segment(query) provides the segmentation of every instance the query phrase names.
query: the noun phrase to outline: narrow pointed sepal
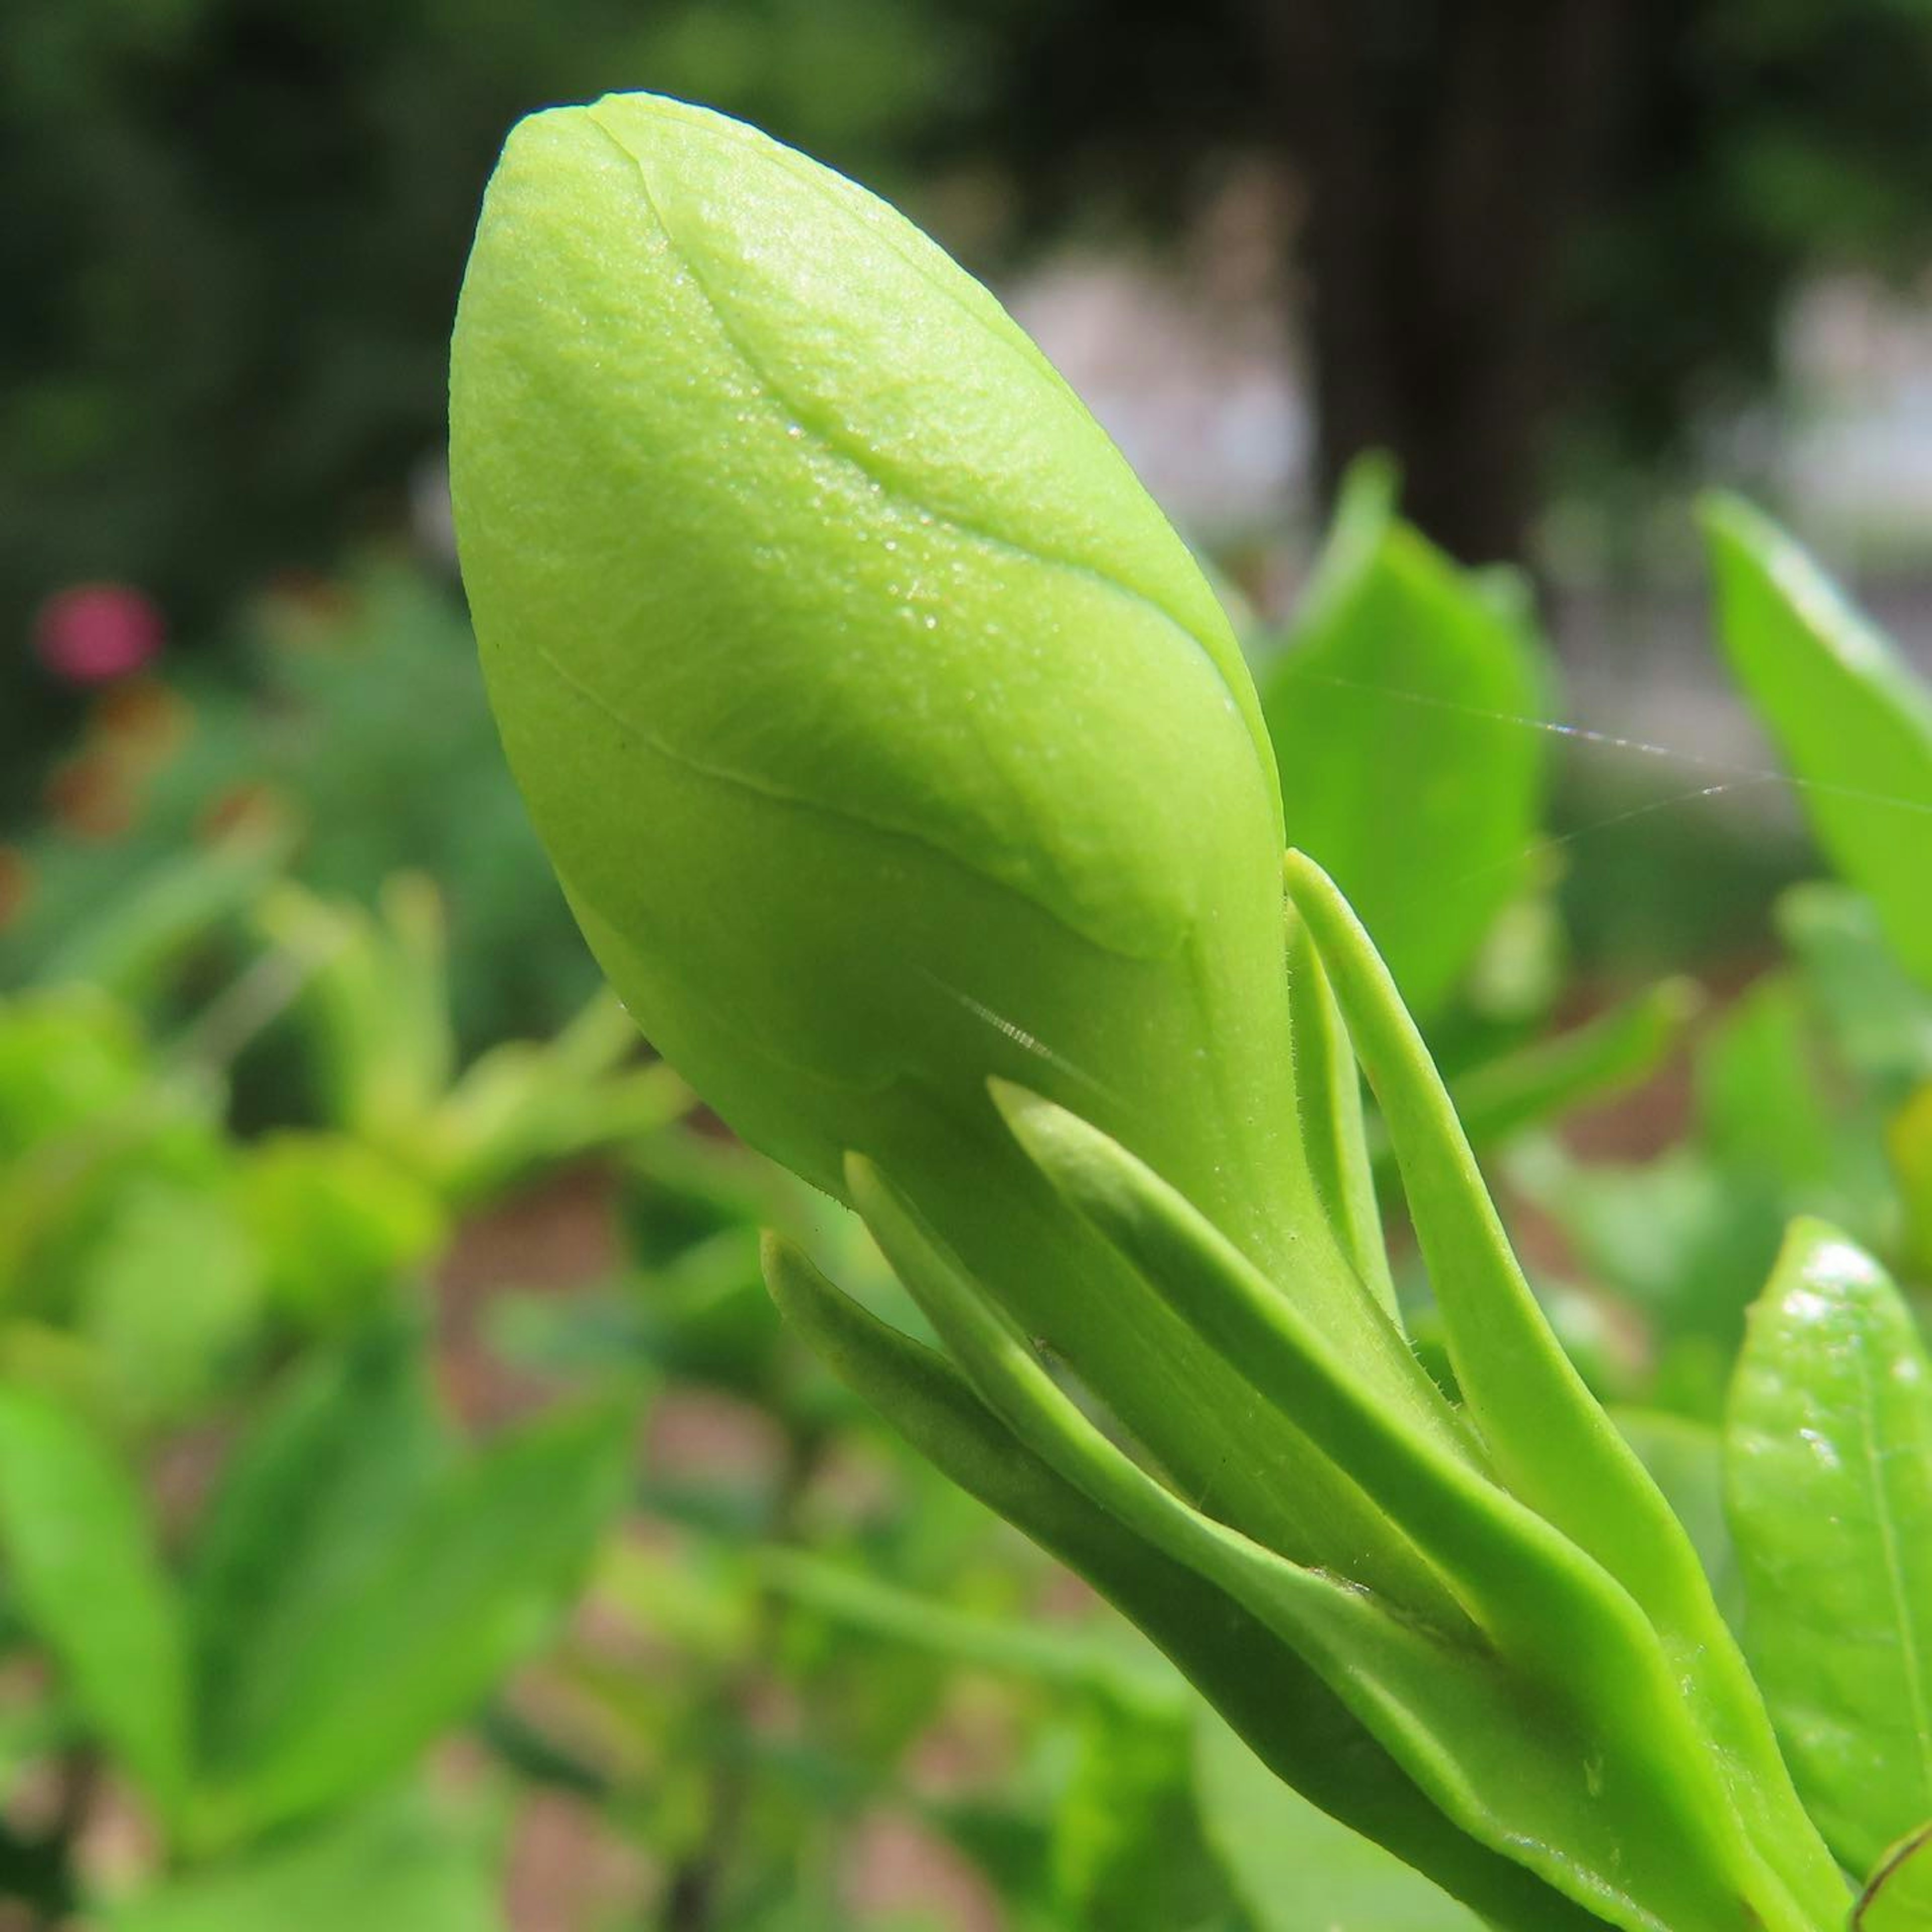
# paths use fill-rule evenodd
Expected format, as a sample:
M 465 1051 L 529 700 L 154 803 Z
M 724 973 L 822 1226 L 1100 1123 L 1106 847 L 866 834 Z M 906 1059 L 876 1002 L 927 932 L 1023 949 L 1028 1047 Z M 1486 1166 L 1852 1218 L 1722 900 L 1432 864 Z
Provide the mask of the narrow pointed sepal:
M 1286 887 L 1316 946 L 1382 1110 L 1442 1319 L 1458 1383 L 1499 1475 L 1510 1490 L 1594 1558 L 1629 1592 L 1653 1624 L 1754 1846 L 1819 1923 L 1840 1910 L 1838 1868 L 1796 1796 L 1760 1696 L 1690 1544 L 1660 1490 L 1599 1407 L 1564 1352 L 1523 1276 L 1440 1076 L 1374 945 L 1332 880 L 1306 855 L 1288 854 Z
M 938 1468 L 1079 1574 L 1135 1622 L 1233 1725 L 1270 1768 L 1325 1811 L 1394 1852 L 1502 1932 L 1590 1932 L 1604 1922 L 1451 1822 L 1314 1670 L 1269 1625 L 1192 1568 L 1166 1556 L 1022 1445 L 944 1357 L 876 1318 L 831 1283 L 796 1246 L 769 1234 L 763 1247 L 766 1282 L 784 1318 L 840 1378 Z

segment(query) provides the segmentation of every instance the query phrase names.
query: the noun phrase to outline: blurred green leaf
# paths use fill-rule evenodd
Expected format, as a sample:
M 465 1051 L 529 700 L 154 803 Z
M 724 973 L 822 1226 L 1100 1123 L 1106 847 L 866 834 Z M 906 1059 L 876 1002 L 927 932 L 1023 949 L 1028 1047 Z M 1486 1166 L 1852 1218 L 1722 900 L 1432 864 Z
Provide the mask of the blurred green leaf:
M 1816 836 L 1842 876 L 1870 895 L 1900 960 L 1923 982 L 1932 984 L 1932 694 L 1915 677 L 1884 638 L 1853 610 L 1810 556 L 1768 520 L 1739 500 L 1721 496 L 1706 500 L 1703 517 L 1718 590 L 1722 642 L 1732 668 L 1799 782 L 1799 796 Z
M 304 1623 L 299 1642 L 284 1652 L 245 1737 L 237 1739 L 208 1806 L 214 1828 L 240 1834 L 325 1808 L 394 1774 L 443 1729 L 477 1704 L 500 1676 L 545 1637 L 581 1580 L 597 1540 L 627 1496 L 634 1405 L 614 1397 L 545 1417 L 507 1434 L 432 1486 L 368 1549 L 357 1588 L 328 1592 L 330 1614 Z
M 94 1350 L 110 1384 L 118 1413 L 138 1425 L 181 1420 L 220 1388 L 239 1364 L 256 1327 L 262 1282 L 257 1254 L 227 1188 L 188 1185 L 138 1172 L 112 1192 L 100 1228 L 79 1261 L 74 1289 L 74 1321 L 78 1333 Z
M 20 1613 L 56 1661 L 68 1691 L 92 1733 L 142 1786 L 165 1816 L 174 1813 L 187 1780 L 189 1695 L 178 1603 L 158 1559 L 142 1502 L 128 1472 L 93 1431 L 46 1400 L 18 1388 L 0 1389 L 0 1552 Z
M 286 1132 L 266 1136 L 246 1148 L 238 1174 L 238 1212 L 254 1237 L 264 1270 L 264 1294 L 269 1304 L 301 1328 L 323 1333 L 340 1333 L 382 1307 L 406 1279 L 430 1258 L 448 1237 L 448 1220 L 440 1202 L 416 1176 L 364 1144 L 339 1136 Z
M 1778 927 L 1828 1032 L 1848 1066 L 1887 1105 L 1896 1105 L 1932 1076 L 1932 995 L 1902 970 L 1887 946 L 1875 908 L 1864 896 L 1834 884 L 1814 882 L 1793 887 L 1781 897 L 1776 908 Z
M 496 1932 L 503 1925 L 496 1852 L 474 1828 L 458 1829 L 421 1799 L 387 1802 L 243 1861 L 176 1880 L 103 1915 L 104 1932 Z
M 397 874 L 382 881 L 376 909 L 326 898 L 287 882 L 262 898 L 257 919 L 268 939 L 304 964 L 307 984 L 296 1013 L 307 1029 L 320 1096 L 329 1123 L 386 1150 L 411 1150 L 455 1073 L 456 1046 L 448 1006 L 447 944 L 442 902 L 434 883 L 420 874 Z
M 1409 1004 L 1425 1018 L 1441 1008 L 1471 964 L 1493 921 L 1526 883 L 1540 826 L 1544 754 L 1542 734 L 1521 722 L 1544 715 L 1549 673 L 1516 600 L 1497 596 L 1487 578 L 1462 571 L 1394 516 L 1394 478 L 1385 465 L 1364 462 L 1352 472 L 1325 554 L 1281 655 L 1260 674 L 1264 712 L 1280 765 L 1288 844 L 1309 853 L 1338 881 L 1385 956 Z
M 314 1360 L 294 1376 L 232 1454 L 191 1553 L 187 1580 L 196 1685 L 199 1746 L 206 1778 L 217 1783 L 269 1745 L 299 1699 L 316 1650 L 344 1618 L 352 1618 L 454 1460 L 454 1443 L 438 1408 L 418 1340 L 396 1324 Z
M 1635 998 L 1567 1030 L 1503 1052 L 1448 1078 L 1450 1099 L 1472 1147 L 1480 1152 L 1504 1143 L 1527 1129 L 1587 1102 L 1607 1098 L 1647 1080 L 1682 1040 L 1685 1028 L 1702 1002 L 1700 990 L 1690 981 L 1669 979 Z M 1385 1194 L 1398 1184 L 1385 1133 L 1378 1121 L 1370 1142 L 1379 1190 Z
M 1156 1719 L 1096 1702 L 1084 1712 L 1073 1776 L 1054 1807 L 1051 1843 L 1054 1893 L 1070 1924 L 1118 1928 L 1120 1932 L 1164 1932 L 1200 1924 L 1225 1912 L 1230 1902 L 1224 1867 L 1204 1840 L 1194 1796 L 1192 1728 L 1184 1716 Z M 1259 1776 L 1270 1775 L 1250 1754 Z
M 67 930 L 38 965 L 36 977 L 44 983 L 94 985 L 146 1009 L 165 991 L 167 980 L 217 927 L 240 916 L 286 861 L 293 842 L 291 827 L 278 815 L 257 813 L 216 841 L 166 854 L 144 878 Z
M 1223 1720 L 1204 1710 L 1196 1734 L 1196 1772 L 1203 1827 L 1259 1932 L 1480 1932 L 1481 1921 L 1427 1880 L 1374 1843 L 1329 1817 L 1274 1778 Z
M 784 1596 L 872 1636 L 936 1652 L 956 1664 L 1004 1672 L 1098 1700 L 1148 1721 L 1175 1722 L 1189 1705 L 1184 1681 L 1160 1657 L 1112 1624 L 1043 1628 L 1033 1621 L 972 1613 L 805 1552 L 782 1550 L 765 1552 L 759 1572 Z
M 1700 1124 L 1704 1142 L 1725 1174 L 1726 1186 L 1739 1198 L 1755 1198 L 1780 1227 L 1790 1216 L 1802 1212 L 1834 1221 L 1869 1244 L 1888 1240 L 1895 1213 L 1878 1118 L 1842 1104 L 1826 1073 L 1807 1004 L 1790 976 L 1778 973 L 1760 980 L 1725 1015 L 1702 1043 L 1696 1064 Z
M 1932 1080 L 1929 1080 L 1888 1124 L 1888 1150 L 1904 1196 L 1905 1248 L 1910 1264 L 1932 1274 Z
M 1883 1271 L 1834 1229 L 1817 1221 L 1796 1222 L 1753 1318 L 1734 1385 L 1726 1427 L 1727 1503 L 1746 1593 L 1745 1645 L 1808 1807 L 1841 1861 L 1861 1871 L 1932 1814 L 1932 1369 L 1907 1310 Z
M 131 1099 L 152 1073 L 152 1062 L 138 1023 L 131 1013 L 96 988 L 69 986 L 14 997 L 0 1004 L 0 1156 L 10 1162 L 28 1148 L 76 1129 Z

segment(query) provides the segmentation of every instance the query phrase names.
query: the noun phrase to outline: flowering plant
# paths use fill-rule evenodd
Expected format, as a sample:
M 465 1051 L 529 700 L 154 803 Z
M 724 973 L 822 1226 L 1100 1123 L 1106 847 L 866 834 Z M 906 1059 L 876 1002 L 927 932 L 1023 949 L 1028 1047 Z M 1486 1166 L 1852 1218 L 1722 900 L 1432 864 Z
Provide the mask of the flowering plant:
M 1075 396 L 986 292 L 881 202 L 748 128 L 698 109 L 635 94 L 532 117 L 513 134 L 487 197 L 458 317 L 452 374 L 452 476 L 464 574 L 505 748 L 587 939 L 645 1032 L 742 1136 L 858 1210 L 936 1331 L 936 1348 L 878 1320 L 782 1243 L 767 1246 L 770 1289 L 797 1330 L 935 1462 L 1086 1576 L 1160 1644 L 1280 1775 L 1503 1928 L 1820 1932 L 1850 1910 L 1839 1860 L 1869 1862 L 1877 1804 L 1807 1806 L 1761 1693 L 1671 1508 L 1564 1355 L 1522 1277 L 1440 1080 L 1377 952 L 1327 877 L 1284 844 L 1276 757 L 1229 625 L 1191 558 Z M 1445 1328 L 1454 1394 L 1424 1372 L 1402 1330 L 1365 1154 L 1357 1060 L 1374 1088 Z M 1774 1290 L 1792 1323 L 1888 1308 L 1888 1287 L 1827 1228 L 1796 1231 Z

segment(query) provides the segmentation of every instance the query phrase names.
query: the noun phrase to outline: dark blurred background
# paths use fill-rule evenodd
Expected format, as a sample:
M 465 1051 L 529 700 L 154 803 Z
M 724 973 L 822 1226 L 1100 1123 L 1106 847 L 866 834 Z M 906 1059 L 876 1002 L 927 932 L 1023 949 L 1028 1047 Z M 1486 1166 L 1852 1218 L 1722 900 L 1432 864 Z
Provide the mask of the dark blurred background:
M 529 108 L 635 86 L 684 94 L 746 116 L 889 194 L 1010 298 L 1186 529 L 1268 615 L 1288 602 L 1342 466 L 1369 447 L 1397 458 L 1407 513 L 1458 558 L 1530 564 L 1573 669 L 1572 713 L 1654 736 L 1638 688 L 1689 749 L 1728 741 L 1673 666 L 1696 654 L 1688 483 L 1736 481 L 1770 500 L 1880 600 L 1910 611 L 1932 491 L 1932 345 L 1922 299 L 1932 244 L 1932 10 L 1919 0 L 12 0 L 0 64 L 0 825 L 17 834 L 51 812 L 112 831 L 135 808 L 76 748 L 106 687 L 156 655 L 221 703 L 285 676 L 263 634 L 307 634 L 372 564 L 428 574 L 419 617 L 451 580 L 440 468 L 446 331 L 479 191 L 508 124 Z M 436 768 L 418 718 L 391 772 L 340 772 L 349 804 L 409 814 L 408 751 Z M 383 702 L 344 753 L 378 765 Z M 28 889 L 19 858 L 0 870 L 0 906 Z M 490 755 L 483 727 L 444 764 Z

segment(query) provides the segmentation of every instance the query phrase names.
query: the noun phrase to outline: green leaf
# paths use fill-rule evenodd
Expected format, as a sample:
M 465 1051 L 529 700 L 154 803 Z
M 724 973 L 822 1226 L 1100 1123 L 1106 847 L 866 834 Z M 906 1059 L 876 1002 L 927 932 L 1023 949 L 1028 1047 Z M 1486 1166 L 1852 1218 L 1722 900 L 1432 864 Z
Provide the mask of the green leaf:
M 385 1146 L 413 1153 L 430 1112 L 450 1084 L 457 1054 L 449 1014 L 444 907 L 435 884 L 420 874 L 395 874 L 383 883 L 376 911 L 321 897 L 286 881 L 265 896 L 256 916 L 266 937 L 307 969 L 307 984 L 296 1013 L 309 1032 L 320 1095 L 330 1122 Z
M 1722 641 L 1732 670 L 1772 734 L 1799 784 L 1801 800 L 1814 833 L 1843 878 L 1870 895 L 1900 960 L 1922 981 L 1932 982 L 1932 694 L 1798 546 L 1761 514 L 1735 497 L 1708 499 L 1702 514 L 1718 589 Z
M 1158 1719 L 1097 1702 L 1083 1713 L 1072 1777 L 1054 1804 L 1051 1847 L 1054 1892 L 1066 1923 L 1134 1932 L 1168 1932 L 1208 1922 L 1230 1903 L 1223 1868 L 1204 1844 L 1192 1779 L 1191 1726 L 1171 1714 Z M 1258 1777 L 1289 1796 L 1258 1760 L 1250 1758 Z
M 54 1659 L 74 1705 L 92 1731 L 166 1815 L 172 1815 L 185 1782 L 188 1741 L 187 1676 L 177 1601 L 158 1558 L 142 1502 L 129 1474 L 104 1443 L 81 1422 L 41 1398 L 19 1389 L 0 1389 L 0 1556 L 21 1616 Z
M 1007 1673 L 1140 1713 L 1156 1712 L 1172 1720 L 1186 1707 L 1186 1693 L 1180 1679 L 1142 1646 L 1129 1648 L 1109 1631 L 1096 1631 L 1084 1625 L 1060 1627 L 968 1612 L 800 1550 L 778 1549 L 765 1552 L 758 1564 L 760 1576 L 788 1599 L 868 1637 L 926 1651 L 954 1664 Z
M 1796 1222 L 1750 1324 L 1727 1418 L 1727 1499 L 1746 1591 L 1746 1642 L 1806 1804 L 1842 1862 L 1853 1870 L 1867 1869 L 1899 1838 L 1932 1815 L 1932 1370 L 1903 1300 L 1877 1265 L 1828 1226 L 1805 1220 Z
M 29 1149 L 96 1121 L 131 1102 L 154 1073 L 153 1062 L 136 1020 L 126 1010 L 92 986 L 64 986 L 8 999 L 0 1007 L 0 1156 L 10 1163 Z
M 224 1782 L 209 1796 L 210 1829 L 239 1835 L 334 1804 L 394 1774 L 442 1730 L 472 1710 L 502 1673 L 545 1638 L 578 1585 L 598 1538 L 627 1496 L 634 1410 L 628 1401 L 608 1400 L 544 1418 L 500 1439 L 429 1492 L 370 1556 L 362 1584 L 323 1624 L 304 1624 L 301 1647 L 275 1680 L 276 1696 L 232 1752 Z
M 1206 1835 L 1220 1856 L 1258 1932 L 1480 1932 L 1481 1922 L 1442 1890 L 1380 1846 L 1324 1814 L 1272 1776 L 1224 1720 L 1204 1712 L 1196 1730 L 1196 1782 Z
M 344 1618 L 353 1617 L 452 1462 L 455 1446 L 440 1414 L 418 1338 L 398 1324 L 367 1334 L 353 1346 L 318 1358 L 293 1378 L 234 1451 L 209 1506 L 191 1556 L 187 1583 L 196 1666 L 200 1751 L 208 1776 L 218 1781 L 265 1747 L 302 1695 L 316 1646 Z
M 254 1336 L 262 1300 L 259 1259 L 226 1188 L 137 1172 L 106 1201 L 102 1222 L 75 1264 L 74 1324 L 98 1353 L 121 1416 L 140 1426 L 182 1419 L 224 1385 Z
M 1757 1200 L 1779 1226 L 1799 1212 L 1832 1221 L 1873 1245 L 1888 1232 L 1894 1211 L 1880 1126 L 1875 1117 L 1859 1118 L 1838 1104 L 1821 1060 L 1808 1007 L 1792 977 L 1778 973 L 1756 982 L 1703 1042 L 1695 1066 L 1702 1137 L 1736 1192 Z
M 170 853 L 145 875 L 64 932 L 38 966 L 36 978 L 50 986 L 80 983 L 102 988 L 146 1010 L 166 990 L 168 978 L 219 926 L 242 914 L 286 862 L 294 843 L 291 826 L 276 814 L 260 814 L 246 820 L 214 842 Z
M 1392 514 L 1393 482 L 1384 468 L 1364 464 L 1352 473 L 1327 552 L 1282 655 L 1262 674 L 1262 711 L 1277 753 L 1288 843 L 1311 853 L 1339 880 L 1384 952 L 1409 1004 L 1426 1017 L 1454 992 L 1495 919 L 1526 884 L 1539 830 L 1545 758 L 1544 735 L 1522 722 L 1544 716 L 1550 673 L 1525 617 L 1485 580 L 1460 569 Z
M 301 1329 L 342 1334 L 394 1298 L 400 1282 L 430 1259 L 448 1237 L 444 1208 L 428 1184 L 394 1160 L 340 1135 L 283 1132 L 264 1136 L 246 1149 L 238 1173 L 238 1210 L 256 1240 L 265 1273 L 264 1293 L 277 1312 Z
M 1865 1886 L 1853 1917 L 1853 1932 L 1932 1932 L 1932 1825 L 1922 1828 L 1889 1851 Z
M 1794 956 L 1804 982 L 1845 1063 L 1886 1104 L 1897 1105 L 1932 1077 L 1932 994 L 1903 971 L 1886 946 L 1876 909 L 1868 897 L 1836 884 L 1816 881 L 1792 888 L 1780 896 L 1775 911 L 1779 932 Z
M 102 1915 L 104 1932 L 496 1932 L 503 1923 L 495 1851 L 476 1831 L 454 1828 L 421 1800 L 387 1802 L 250 1858 L 176 1880 Z

